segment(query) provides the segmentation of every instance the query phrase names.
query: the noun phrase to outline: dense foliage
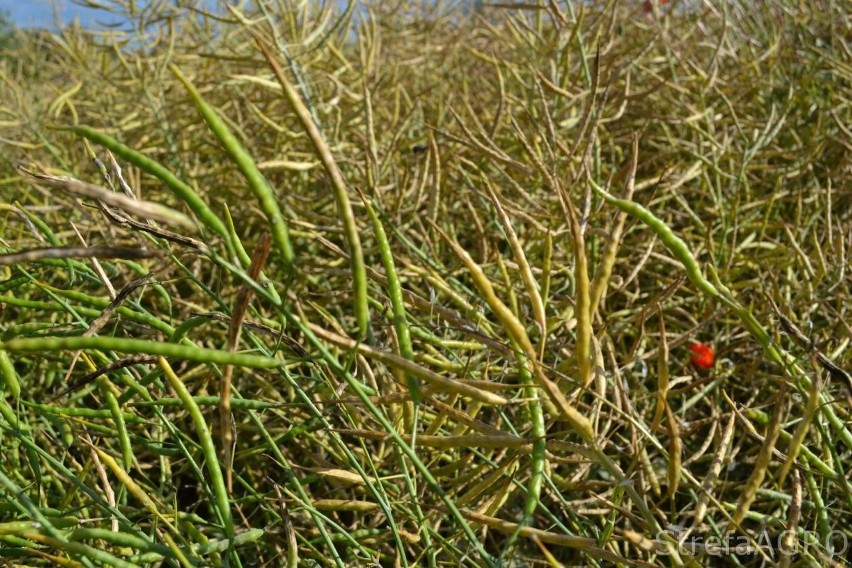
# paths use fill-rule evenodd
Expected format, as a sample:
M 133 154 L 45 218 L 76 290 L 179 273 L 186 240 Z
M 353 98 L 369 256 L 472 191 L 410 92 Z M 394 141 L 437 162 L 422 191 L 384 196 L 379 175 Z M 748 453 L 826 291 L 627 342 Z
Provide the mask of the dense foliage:
M 279 0 L 208 13 L 186 2 L 109 1 L 129 25 L 103 30 L 15 31 L 0 57 L 0 333 L 0 556 L 28 565 L 448 565 L 696 565 L 714 562 L 840 565 L 852 554 L 852 419 L 850 415 L 850 251 L 852 247 L 850 10 L 842 2 L 502 3 L 316 3 Z

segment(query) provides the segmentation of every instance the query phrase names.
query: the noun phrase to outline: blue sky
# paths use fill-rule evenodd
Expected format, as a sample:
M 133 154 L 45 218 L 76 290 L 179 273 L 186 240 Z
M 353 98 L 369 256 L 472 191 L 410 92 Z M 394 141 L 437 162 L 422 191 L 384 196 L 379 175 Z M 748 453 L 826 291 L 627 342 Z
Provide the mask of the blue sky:
M 108 13 L 104 11 L 81 7 L 74 4 L 69 0 L 57 0 L 53 2 L 49 0 L 0 0 L 0 10 L 9 17 L 14 24 L 20 27 L 43 27 L 48 28 L 53 27 L 57 13 L 62 22 L 68 23 L 76 16 L 85 26 L 96 26 L 97 22 L 104 23 L 115 23 L 116 19 L 111 17 Z
M 13 24 L 20 27 L 31 27 L 54 28 L 57 17 L 61 23 L 69 23 L 76 17 L 84 27 L 97 28 L 106 25 L 120 24 L 122 20 L 109 12 L 92 8 L 83 7 L 69 0 L 0 0 L 0 11 L 10 18 Z M 197 0 L 196 6 L 210 8 L 217 6 L 216 0 Z M 135 5 L 139 8 L 144 7 L 150 0 L 136 0 Z M 112 3 L 108 0 L 95 0 L 91 3 L 101 3 L 108 6 Z

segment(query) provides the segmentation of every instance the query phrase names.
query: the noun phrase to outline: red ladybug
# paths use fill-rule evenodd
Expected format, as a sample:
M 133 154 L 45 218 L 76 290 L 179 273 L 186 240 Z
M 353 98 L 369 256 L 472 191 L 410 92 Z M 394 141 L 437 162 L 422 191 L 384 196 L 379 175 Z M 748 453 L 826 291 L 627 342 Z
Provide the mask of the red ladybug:
M 693 343 L 690 347 L 690 359 L 693 364 L 700 369 L 704 370 L 712 368 L 715 362 L 715 354 L 713 348 L 703 343 Z

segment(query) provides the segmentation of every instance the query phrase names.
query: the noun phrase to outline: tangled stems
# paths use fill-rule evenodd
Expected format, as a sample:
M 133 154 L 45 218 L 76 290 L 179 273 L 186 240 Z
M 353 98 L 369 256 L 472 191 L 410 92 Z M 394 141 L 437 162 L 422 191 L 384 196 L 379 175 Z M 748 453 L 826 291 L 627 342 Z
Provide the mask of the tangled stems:
M 810 386 L 810 380 L 796 362 L 795 358 L 773 342 L 768 332 L 752 313 L 735 298 L 729 288 L 723 285 L 711 266 L 710 271 L 717 285 L 712 283 L 704 276 L 694 255 L 687 244 L 664 222 L 643 206 L 635 202 L 617 198 L 593 182 L 592 187 L 599 195 L 622 211 L 636 218 L 652 229 L 661 241 L 682 265 L 690 281 L 709 298 L 719 299 L 729 306 L 738 317 L 749 332 L 761 345 L 765 353 L 770 360 L 792 370 L 795 376 L 801 380 L 806 388 Z M 834 412 L 829 404 L 822 404 L 822 410 L 829 422 L 834 426 L 848 446 L 852 448 L 852 434 Z

